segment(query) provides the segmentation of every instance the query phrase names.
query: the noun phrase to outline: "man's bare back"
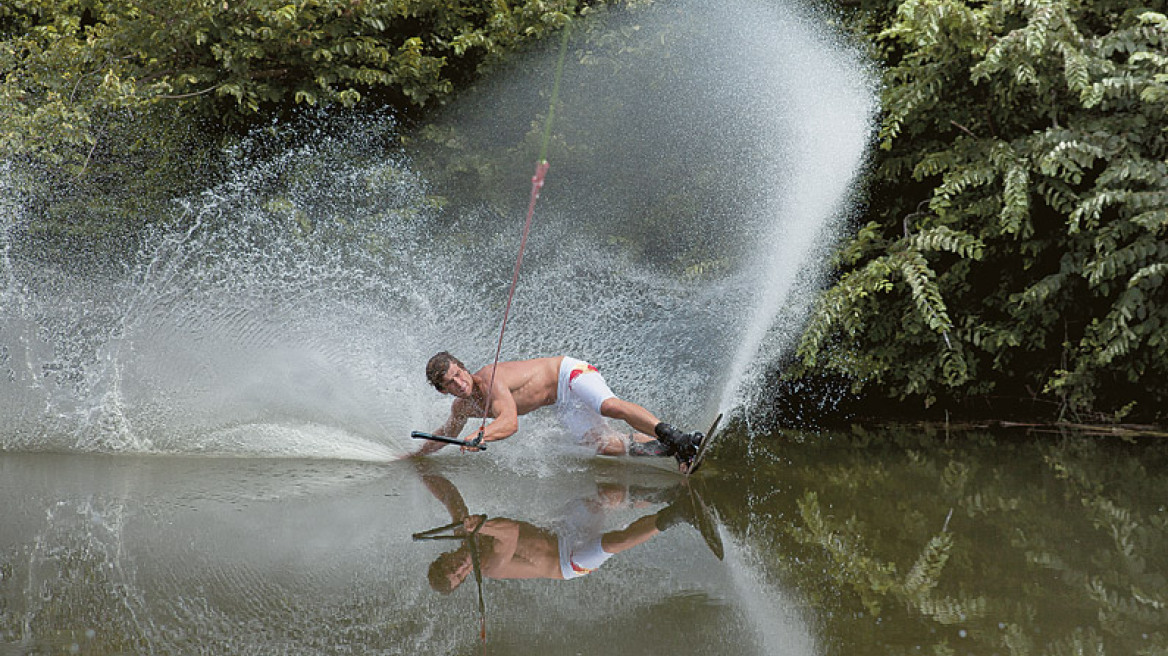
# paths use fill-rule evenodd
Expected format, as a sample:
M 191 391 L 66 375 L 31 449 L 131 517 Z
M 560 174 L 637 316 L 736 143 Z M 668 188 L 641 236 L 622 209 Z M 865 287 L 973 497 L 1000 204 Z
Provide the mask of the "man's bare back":
M 538 578 L 557 579 L 562 578 L 560 571 L 558 538 L 554 533 L 529 523 L 503 518 L 492 518 L 485 521 L 478 534 L 495 538 L 482 563 L 482 572 L 485 576 L 496 579 L 529 579 Z

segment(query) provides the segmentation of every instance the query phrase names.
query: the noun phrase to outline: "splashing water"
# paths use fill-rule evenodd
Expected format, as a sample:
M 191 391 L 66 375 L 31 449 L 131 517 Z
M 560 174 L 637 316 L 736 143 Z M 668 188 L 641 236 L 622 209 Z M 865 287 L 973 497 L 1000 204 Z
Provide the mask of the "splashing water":
M 404 435 L 440 423 L 447 404 L 425 384 L 421 369 L 432 352 L 449 349 L 474 368 L 492 357 L 523 217 L 452 186 L 423 151 L 403 153 L 387 145 L 403 130 L 382 116 L 308 135 L 308 144 L 257 160 L 239 155 L 232 179 L 179 202 L 132 244 L 77 243 L 33 230 L 38 209 L 23 200 L 16 164 L 0 166 L 0 411 L 6 419 L 0 450 L 80 450 L 384 459 L 411 447 Z M 553 162 L 537 213 L 503 349 L 504 360 L 566 353 L 597 363 L 616 392 L 677 424 L 699 425 L 713 412 L 749 402 L 753 382 L 796 336 L 827 250 L 850 210 L 851 192 L 867 149 L 875 103 L 869 73 L 858 56 L 799 11 L 746 2 L 669 4 L 671 8 L 613 17 L 608 34 L 622 34 L 625 56 L 594 33 L 574 42 L 549 158 Z M 474 153 L 516 153 L 545 108 L 540 105 L 555 53 L 537 53 L 454 102 L 438 124 L 454 129 Z M 524 203 L 531 160 L 523 167 L 507 166 L 496 195 Z M 311 120 L 296 130 L 319 130 Z

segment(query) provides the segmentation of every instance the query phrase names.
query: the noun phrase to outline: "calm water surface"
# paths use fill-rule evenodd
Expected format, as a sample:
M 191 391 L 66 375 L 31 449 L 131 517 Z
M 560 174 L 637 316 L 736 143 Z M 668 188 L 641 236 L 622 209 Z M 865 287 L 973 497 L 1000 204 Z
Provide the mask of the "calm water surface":
M 1163 654 L 1168 648 L 1167 450 L 1159 444 L 1060 435 L 860 429 L 815 435 L 788 432 L 750 443 L 728 434 L 704 473 L 689 481 L 644 461 L 559 453 L 543 461 L 507 442 L 484 454 L 443 453 L 423 463 L 102 456 L 0 453 L 0 654 L 269 654 L 273 653 L 504 654 Z M 576 564 L 581 576 L 564 581 L 560 551 Z

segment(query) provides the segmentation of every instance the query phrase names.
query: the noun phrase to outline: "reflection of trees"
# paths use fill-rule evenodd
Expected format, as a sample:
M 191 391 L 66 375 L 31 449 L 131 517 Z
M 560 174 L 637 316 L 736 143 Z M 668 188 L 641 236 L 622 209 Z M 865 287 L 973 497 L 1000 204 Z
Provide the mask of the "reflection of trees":
M 1168 475 L 1160 473 L 1168 445 L 1100 443 L 1076 435 L 1041 443 L 982 433 L 962 435 L 958 443 L 922 431 L 890 430 L 871 435 L 858 430 L 849 435 L 830 435 L 812 444 L 787 444 L 746 454 L 746 502 L 717 500 L 729 528 L 774 554 L 772 574 L 796 584 L 824 621 L 826 639 L 843 653 L 1130 654 L 1163 654 L 1168 650 L 1168 552 L 1165 541 Z M 781 451 L 788 462 L 777 462 L 773 452 Z M 726 495 L 738 486 L 717 486 Z

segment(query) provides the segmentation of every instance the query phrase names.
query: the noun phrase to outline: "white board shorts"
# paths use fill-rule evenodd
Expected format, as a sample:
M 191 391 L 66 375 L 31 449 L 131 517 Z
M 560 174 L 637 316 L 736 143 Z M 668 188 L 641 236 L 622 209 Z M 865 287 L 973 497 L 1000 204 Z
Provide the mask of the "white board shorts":
M 602 535 L 591 536 L 586 540 L 572 541 L 564 536 L 558 536 L 561 575 L 564 580 L 569 580 L 587 575 L 602 565 L 613 555 L 603 550 L 602 545 Z
M 583 361 L 564 356 L 559 369 L 556 408 L 560 421 L 579 440 L 584 443 L 591 443 L 602 439 L 614 433 L 600 413 L 600 409 L 603 402 L 616 396 L 611 390 L 597 368 Z
M 602 547 L 603 531 L 605 514 L 595 505 L 590 503 L 585 499 L 577 499 L 570 503 L 554 532 L 558 542 L 559 560 L 561 576 L 565 581 L 585 576 L 598 568 L 614 555 L 605 551 Z

